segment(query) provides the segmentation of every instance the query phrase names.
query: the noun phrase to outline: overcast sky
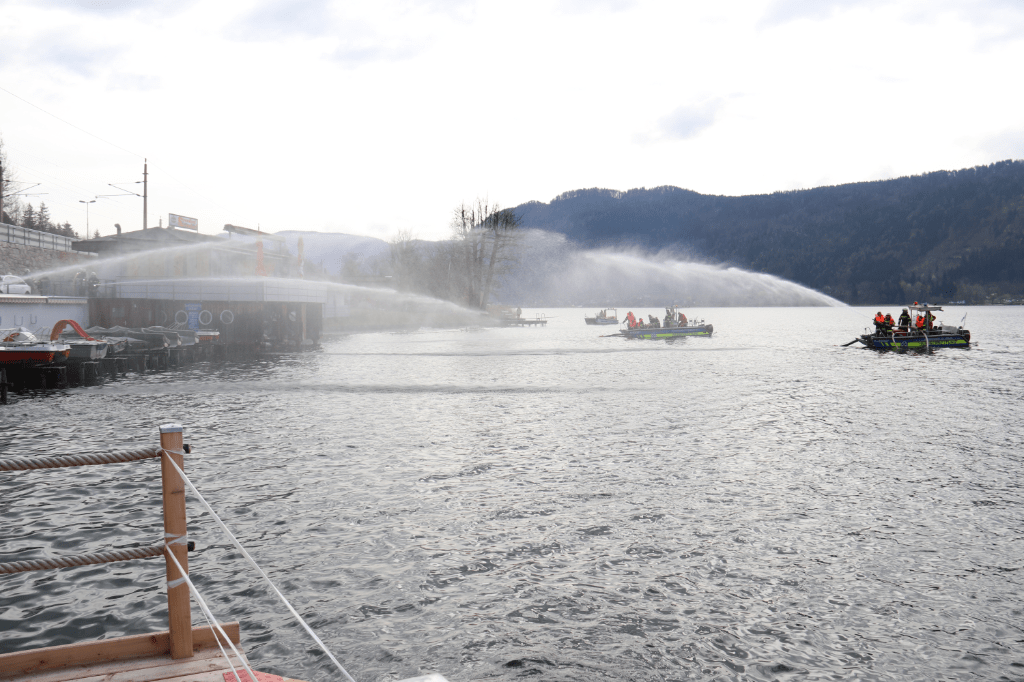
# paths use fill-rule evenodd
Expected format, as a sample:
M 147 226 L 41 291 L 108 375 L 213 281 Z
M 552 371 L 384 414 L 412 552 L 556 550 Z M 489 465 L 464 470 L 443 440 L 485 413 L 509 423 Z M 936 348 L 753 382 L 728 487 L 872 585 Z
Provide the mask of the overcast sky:
M 388 237 L 403 229 L 427 239 L 444 237 L 453 207 L 482 196 L 507 207 L 588 186 L 621 189 L 673 185 L 709 194 L 739 195 L 886 178 L 1024 157 L 1021 74 L 1024 63 L 1024 2 L 1017 0 L 756 0 L 729 2 L 590 0 L 483 2 L 452 0 L 333 2 L 326 0 L 229 1 L 0 0 L 0 134 L 18 179 L 36 184 L 53 216 L 84 232 L 85 206 L 78 201 L 116 192 L 108 182 L 138 191 L 145 157 L 149 158 L 150 225 L 172 212 L 198 218 L 201 232 L 217 233 L 225 222 L 266 230 L 305 229 Z M 131 196 L 98 199 L 90 208 L 90 225 L 104 234 L 141 227 L 142 199 Z

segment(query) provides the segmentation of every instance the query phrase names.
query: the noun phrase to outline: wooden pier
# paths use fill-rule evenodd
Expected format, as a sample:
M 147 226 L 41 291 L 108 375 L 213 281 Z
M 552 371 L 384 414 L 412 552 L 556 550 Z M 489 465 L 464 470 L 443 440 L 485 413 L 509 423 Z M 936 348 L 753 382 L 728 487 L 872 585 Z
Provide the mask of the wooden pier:
M 301 682 L 296 680 L 253 670 L 240 647 L 240 628 L 238 622 L 202 627 L 191 626 L 190 587 L 188 554 L 196 547 L 188 538 L 186 521 L 184 455 L 192 451 L 183 441 L 183 428 L 177 424 L 165 424 L 160 427 L 160 446 L 127 451 L 92 454 L 70 454 L 59 457 L 0 457 L 0 472 L 23 471 L 160 460 L 163 504 L 163 538 L 156 544 L 84 555 L 31 559 L 0 564 L 0 590 L 5 575 L 30 571 L 55 569 L 158 557 L 164 557 L 167 590 L 168 630 L 0 654 L 0 682 Z M 403 682 L 447 682 L 440 674 L 430 674 L 408 679 Z M 257 680 L 250 679 L 250 670 Z
M 188 574 L 188 554 L 195 546 L 187 540 L 185 483 L 177 469 L 183 470 L 185 450 L 182 427 L 176 423 L 160 426 L 160 447 L 100 455 L 74 455 L 62 457 L 0 459 L 0 471 L 32 470 L 131 462 L 159 459 L 161 463 L 163 501 L 164 541 L 157 545 L 89 555 L 23 561 L 0 564 L 0 576 L 21 572 L 97 564 L 164 555 L 167 585 L 168 630 L 143 634 L 0 654 L 0 680 L 23 682 L 154 682 L 161 679 L 170 682 L 232 682 L 234 667 L 243 670 L 238 682 L 249 682 L 244 666 L 222 637 L 218 647 L 217 633 L 209 627 L 192 627 L 191 622 L 190 591 L 185 578 Z M 231 644 L 240 643 L 239 623 L 221 625 Z M 286 678 L 254 672 L 260 682 L 280 682 Z M 230 665 L 221 652 L 222 645 L 232 658 Z
M 505 327 L 511 327 L 542 326 L 547 324 L 547 320 L 543 318 L 530 319 L 524 318 L 501 319 L 500 326 Z
M 175 659 L 170 655 L 170 635 L 168 631 L 46 648 L 0 655 L 0 681 L 9 682 L 225 682 L 225 672 L 229 677 L 232 669 L 224 658 L 209 627 L 195 627 L 192 632 L 193 652 L 191 657 Z M 239 623 L 222 624 L 232 643 L 239 644 Z M 248 676 L 243 667 L 237 664 L 242 679 L 247 680 Z M 280 681 L 288 679 L 267 674 L 268 680 Z
M 223 345 L 207 343 L 174 348 L 155 349 L 126 353 L 120 353 L 106 358 L 88 361 L 72 360 L 59 363 L 32 365 L 11 365 L 0 368 L 0 404 L 6 403 L 8 391 L 43 390 L 102 385 L 107 380 L 113 381 L 125 377 L 129 372 L 141 374 L 181 369 L 196 362 L 220 359 L 224 357 Z

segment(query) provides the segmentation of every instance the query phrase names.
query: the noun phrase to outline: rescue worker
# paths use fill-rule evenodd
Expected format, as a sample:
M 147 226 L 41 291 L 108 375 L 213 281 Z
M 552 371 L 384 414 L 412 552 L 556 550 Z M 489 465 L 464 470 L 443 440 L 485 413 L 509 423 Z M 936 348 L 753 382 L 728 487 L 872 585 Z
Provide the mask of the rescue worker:
M 935 317 L 929 309 L 925 315 L 925 321 L 928 331 L 933 330 Z
M 907 309 L 904 307 L 898 321 L 899 328 L 904 331 L 909 331 L 910 326 L 911 322 L 911 317 Z
M 882 333 L 884 330 L 884 324 L 885 320 L 883 314 L 879 310 L 874 317 L 874 322 L 876 329 L 876 333 Z
M 924 317 L 918 314 L 915 320 L 915 326 L 918 331 L 924 331 Z
M 891 332 L 895 326 L 895 322 L 890 314 L 886 313 L 885 318 L 884 316 L 885 329 L 887 332 Z

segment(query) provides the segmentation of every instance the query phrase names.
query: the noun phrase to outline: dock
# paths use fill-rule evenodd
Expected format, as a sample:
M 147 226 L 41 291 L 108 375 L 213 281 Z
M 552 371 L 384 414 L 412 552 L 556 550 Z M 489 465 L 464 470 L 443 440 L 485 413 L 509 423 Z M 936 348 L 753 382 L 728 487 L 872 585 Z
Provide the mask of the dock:
M 117 452 L 79 453 L 41 457 L 0 457 L 0 472 L 42 471 L 60 468 L 159 461 L 162 493 L 163 540 L 153 545 L 116 549 L 90 554 L 32 558 L 0 564 L 0 589 L 3 576 L 32 571 L 51 570 L 164 557 L 169 629 L 0 654 L 0 682 L 302 682 L 252 669 L 241 647 L 239 622 L 218 623 L 189 577 L 189 553 L 195 550 L 195 543 L 188 538 L 185 501 L 186 482 L 191 491 L 199 493 L 184 473 L 185 455 L 191 453 L 191 446 L 183 442 L 183 426 L 173 423 L 161 425 L 159 446 Z M 351 678 L 275 586 L 274 591 L 346 677 Z M 191 626 L 191 597 L 193 593 L 211 626 Z M 437 673 L 411 678 L 404 682 L 447 682 Z M 199 499 L 241 550 L 241 545 L 200 495 Z M 261 570 L 242 548 L 242 552 L 262 574 Z
M 505 327 L 511 327 L 542 326 L 547 324 L 547 319 L 543 318 L 528 319 L 526 318 L 509 318 L 500 320 L 500 326 Z
M 230 679 L 232 669 L 219 650 L 209 627 L 194 627 L 193 632 L 193 655 L 185 659 L 173 659 L 170 654 L 170 635 L 168 631 L 46 648 L 0 655 L 0 680 L 7 682 L 153 682 L 165 680 L 180 682 L 225 682 L 225 673 Z M 239 624 L 235 622 L 221 625 L 234 644 L 239 644 Z M 259 682 L 299 682 L 291 679 L 255 671 Z M 236 662 L 242 682 L 248 682 L 248 673 Z

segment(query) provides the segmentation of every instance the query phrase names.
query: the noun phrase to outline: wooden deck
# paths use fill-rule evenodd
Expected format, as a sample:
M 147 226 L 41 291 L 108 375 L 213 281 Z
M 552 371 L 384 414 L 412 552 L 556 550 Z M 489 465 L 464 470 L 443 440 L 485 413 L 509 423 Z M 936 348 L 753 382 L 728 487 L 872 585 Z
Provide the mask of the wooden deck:
M 4 677 L 5 682 L 176 682 L 224 682 L 224 673 L 231 670 L 218 648 L 197 653 L 191 658 L 174 660 L 168 655 L 102 663 L 31 673 L 10 678 Z M 242 668 L 243 682 L 249 677 Z M 283 679 L 274 675 L 275 680 Z
M 231 669 L 207 628 L 193 628 L 194 653 L 191 657 L 171 659 L 169 633 L 163 632 L 30 650 L 0 655 L 0 681 L 9 682 L 234 682 L 224 677 Z M 257 682 L 299 682 L 255 671 L 258 678 Z M 239 623 L 224 624 L 225 630 L 237 646 L 239 640 Z M 241 682 L 249 682 L 248 675 L 227 649 L 240 672 Z

